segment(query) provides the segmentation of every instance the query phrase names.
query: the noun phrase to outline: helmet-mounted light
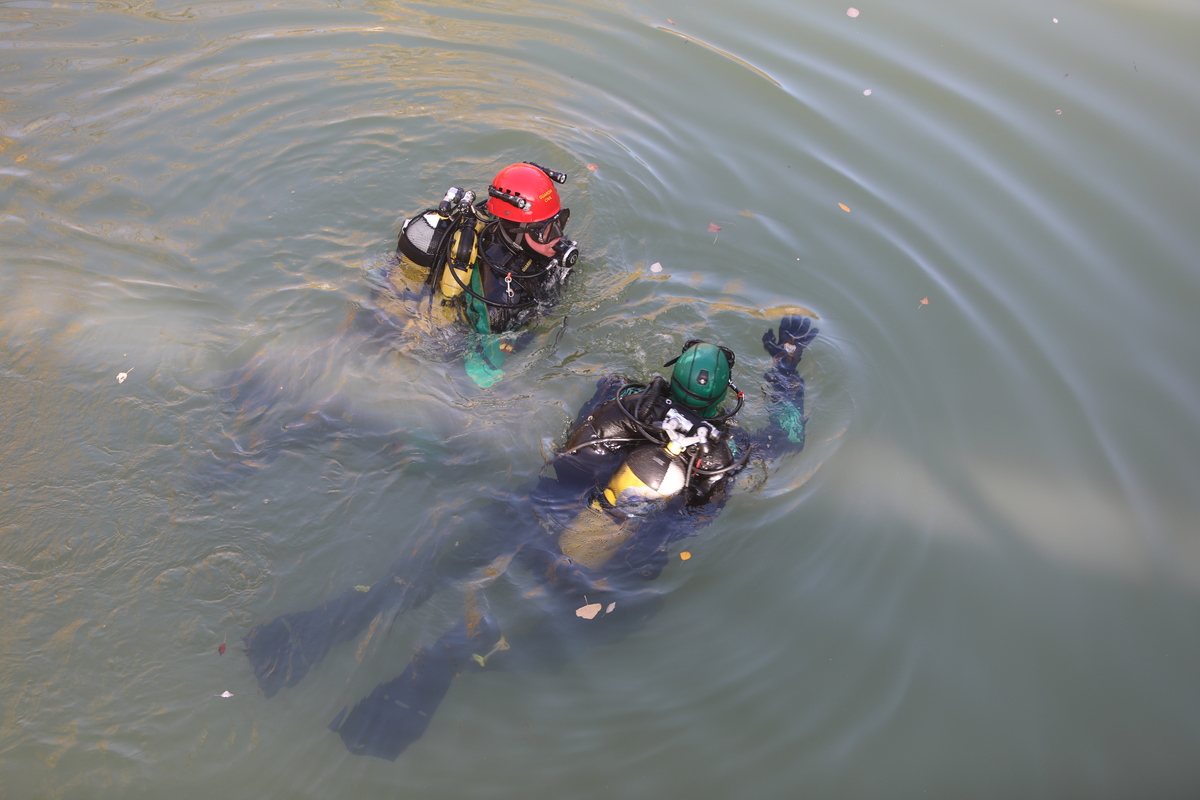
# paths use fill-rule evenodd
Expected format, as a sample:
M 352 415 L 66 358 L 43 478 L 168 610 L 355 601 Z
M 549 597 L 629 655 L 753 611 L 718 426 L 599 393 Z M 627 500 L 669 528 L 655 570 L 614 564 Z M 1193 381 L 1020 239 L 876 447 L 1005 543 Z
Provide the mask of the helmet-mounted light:
M 522 210 L 528 210 L 533 204 L 527 199 L 522 197 L 517 194 L 512 194 L 499 189 L 492 185 L 488 191 L 490 197 L 497 199 L 514 206 Z

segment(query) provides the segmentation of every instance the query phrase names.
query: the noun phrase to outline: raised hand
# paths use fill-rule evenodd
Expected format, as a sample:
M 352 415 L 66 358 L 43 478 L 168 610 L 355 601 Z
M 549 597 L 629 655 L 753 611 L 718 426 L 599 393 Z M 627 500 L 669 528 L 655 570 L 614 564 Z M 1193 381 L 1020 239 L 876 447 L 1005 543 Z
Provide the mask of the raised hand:
M 812 322 L 809 318 L 800 316 L 784 316 L 779 325 L 778 340 L 774 331 L 768 329 L 762 339 L 764 348 L 773 358 L 777 367 L 788 372 L 795 371 L 804 350 L 819 332 L 818 328 L 812 326 Z

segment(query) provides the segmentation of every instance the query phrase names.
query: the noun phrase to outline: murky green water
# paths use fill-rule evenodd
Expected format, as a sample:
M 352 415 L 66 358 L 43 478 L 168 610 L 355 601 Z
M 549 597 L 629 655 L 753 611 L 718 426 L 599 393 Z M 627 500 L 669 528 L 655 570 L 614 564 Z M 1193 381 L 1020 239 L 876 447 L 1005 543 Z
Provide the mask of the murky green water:
M 941 798 L 1188 797 L 1200 790 L 1199 404 L 1197 66 L 1200 7 L 1185 1 L 858 4 L 802 3 L 377 2 L 0 2 L 0 598 L 0 798 L 380 797 Z M 645 630 L 554 673 L 471 674 L 455 685 L 425 737 L 394 763 L 349 755 L 325 723 L 386 677 L 458 613 L 457 598 L 445 597 L 334 653 L 301 684 L 269 700 L 259 693 L 239 641 L 251 625 L 372 581 L 403 551 L 475 510 L 479 498 L 528 486 L 601 373 L 648 374 L 694 335 L 736 348 L 739 384 L 754 387 L 767 361 L 758 341 L 776 307 L 811 308 L 823 332 L 803 364 L 810 389 L 809 448 L 739 495 L 659 581 L 668 603 Z M 342 329 L 392 247 L 400 218 L 435 202 L 449 184 L 483 187 L 501 165 L 527 158 L 569 171 L 565 199 L 585 255 L 566 301 L 500 386 L 479 391 L 432 347 L 372 350 Z M 297 444 L 264 468 L 222 475 L 219 460 L 326 401 L 351 414 L 351 434 Z M 254 359 L 279 384 L 266 405 L 223 402 L 228 372 Z M 497 584 L 489 599 L 500 610 L 521 602 L 517 589 Z M 746 425 L 765 419 L 755 390 Z

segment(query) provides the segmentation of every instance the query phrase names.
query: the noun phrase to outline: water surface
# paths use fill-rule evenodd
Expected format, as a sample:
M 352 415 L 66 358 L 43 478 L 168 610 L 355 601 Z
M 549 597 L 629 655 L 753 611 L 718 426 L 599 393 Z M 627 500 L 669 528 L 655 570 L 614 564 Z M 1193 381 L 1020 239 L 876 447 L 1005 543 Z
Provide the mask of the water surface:
M 1180 1 L 859 5 L 796 3 L 200 2 L 19 2 L 0 2 L 0 490 L 0 796 L 7 797 L 461 797 L 1194 797 L 1200 729 L 1198 378 L 1196 207 L 1200 206 L 1194 4 Z M 297 687 L 265 700 L 238 645 L 249 626 L 375 580 L 400 551 L 470 515 L 490 493 L 527 487 L 602 374 L 649 375 L 693 336 L 735 348 L 749 428 L 763 423 L 761 334 L 782 307 L 809 308 L 822 331 L 801 369 L 811 391 L 807 450 L 753 479 L 659 582 L 668 604 L 647 628 L 558 672 L 468 675 L 453 688 L 425 737 L 395 763 L 351 756 L 324 724 L 403 663 L 460 611 L 448 595 L 335 652 Z M 449 184 L 482 188 L 504 164 L 528 158 L 569 172 L 564 198 L 585 255 L 565 301 L 499 386 L 479 391 L 435 346 L 366 350 L 343 328 L 393 247 L 400 219 L 437 201 Z M 228 475 L 219 464 L 327 400 L 349 414 L 347 434 L 292 444 L 269 465 Z M 252 361 L 280 383 L 252 405 L 227 402 L 228 375 Z M 494 609 L 520 605 L 515 582 L 490 589 Z

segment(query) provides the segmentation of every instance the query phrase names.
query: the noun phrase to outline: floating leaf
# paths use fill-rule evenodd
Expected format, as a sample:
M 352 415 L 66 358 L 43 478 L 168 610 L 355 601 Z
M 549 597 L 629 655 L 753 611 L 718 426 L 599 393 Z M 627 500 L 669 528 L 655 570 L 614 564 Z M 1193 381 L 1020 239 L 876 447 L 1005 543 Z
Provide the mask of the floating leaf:
M 607 607 L 605 610 L 605 614 L 610 613 L 614 610 L 616 604 L 615 602 L 611 602 Z
M 602 605 L 598 603 L 594 603 L 583 606 L 577 609 L 575 613 L 579 617 L 586 619 L 592 619 L 600 612 Z
M 672 19 L 668 18 L 667 19 L 668 23 L 674 25 L 676 24 Z
M 368 593 L 372 588 L 368 585 L 356 585 L 353 587 L 355 591 L 363 593 Z
M 925 306 L 929 304 L 929 299 L 926 297 L 921 300 L 920 303 L 921 306 Z
M 863 91 L 863 95 L 865 96 L 869 96 L 873 93 L 871 89 L 867 89 Z
M 510 649 L 510 646 L 503 636 L 502 636 L 489 652 L 483 655 L 473 654 L 472 657 L 481 667 L 486 665 L 486 661 L 496 652 Z
M 710 223 L 708 227 L 708 232 L 717 232 L 721 230 L 721 226 L 720 226 L 715 223 Z
M 595 164 L 587 164 L 587 169 L 591 171 L 596 171 L 599 167 Z
M 858 9 L 852 7 L 847 9 L 846 14 L 852 18 L 856 18 L 860 13 Z
M 662 271 L 663 268 L 660 262 L 654 262 L 650 267 L 650 271 L 656 273 Z
M 685 561 L 691 559 L 691 553 L 687 551 L 680 552 L 680 558 Z
M 218 652 L 219 655 L 223 655 L 226 650 L 226 645 L 224 642 L 219 645 Z
M 128 372 L 120 372 L 117 376 L 118 383 L 121 384 L 128 378 Z M 129 371 L 133 371 L 131 367 Z
M 839 202 L 838 205 L 842 210 L 848 213 L 852 210 L 845 204 Z

